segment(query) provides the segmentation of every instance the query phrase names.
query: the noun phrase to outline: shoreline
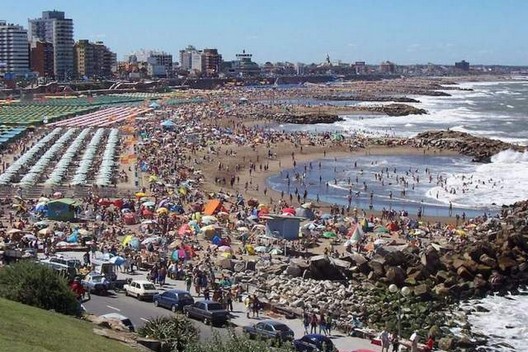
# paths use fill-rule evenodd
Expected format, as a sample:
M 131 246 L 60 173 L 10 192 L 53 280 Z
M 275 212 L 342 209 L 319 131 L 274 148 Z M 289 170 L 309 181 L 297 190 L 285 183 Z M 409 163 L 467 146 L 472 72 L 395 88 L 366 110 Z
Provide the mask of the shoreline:
M 351 151 L 343 144 L 336 146 L 312 146 L 305 144 L 299 145 L 282 142 L 283 143 L 270 148 L 274 154 L 273 158 L 267 158 L 267 149 L 253 150 L 247 147 L 238 147 L 236 156 L 223 158 L 223 169 L 219 170 L 212 165 L 203 165 L 204 187 L 212 192 L 227 192 L 233 195 L 240 194 L 247 200 L 253 198 L 267 205 L 274 203 L 281 199 L 281 192 L 272 189 L 267 182 L 268 178 L 279 173 L 283 170 L 293 168 L 294 161 L 298 165 L 325 158 L 339 158 L 370 155 L 414 155 L 459 156 L 460 154 L 454 151 L 435 149 L 428 149 L 420 148 L 407 145 L 390 147 L 377 145 L 371 145 L 366 148 L 356 149 Z M 447 216 L 434 216 L 425 214 L 422 219 L 429 223 L 456 224 L 456 218 Z M 333 204 L 322 201 L 317 202 L 313 194 L 308 196 L 306 202 L 310 202 L 322 213 L 329 213 Z M 364 210 L 368 216 L 381 217 L 382 210 L 358 209 L 359 213 Z M 228 182 L 224 184 L 215 182 L 215 178 L 229 180 L 232 176 L 237 179 L 232 188 Z M 285 194 L 284 199 L 289 206 L 298 207 L 303 203 L 302 198 L 300 203 L 294 198 L 290 205 L 289 196 Z M 252 161 L 256 166 L 255 171 L 249 172 L 249 165 Z M 237 164 L 240 165 L 240 157 L 245 163 L 238 171 L 232 172 L 237 169 Z M 294 151 L 294 160 L 290 152 Z M 245 188 L 246 181 L 249 185 Z M 261 171 L 259 165 L 263 166 Z

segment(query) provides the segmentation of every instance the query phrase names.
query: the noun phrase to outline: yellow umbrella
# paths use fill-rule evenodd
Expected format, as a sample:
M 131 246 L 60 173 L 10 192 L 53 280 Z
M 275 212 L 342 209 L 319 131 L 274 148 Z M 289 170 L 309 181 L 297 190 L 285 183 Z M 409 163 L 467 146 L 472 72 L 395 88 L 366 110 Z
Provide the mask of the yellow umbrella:
M 145 197 L 148 195 L 143 192 L 138 192 L 134 195 L 139 198 Z
M 461 229 L 458 229 L 454 232 L 458 235 L 463 237 L 466 236 L 466 232 L 465 231 Z
M 232 256 L 232 253 L 228 252 L 222 252 L 220 255 L 225 258 L 229 259 L 232 258 L 233 254 Z
M 158 181 L 158 177 L 154 175 L 151 175 L 149 178 L 149 182 L 152 183 Z
M 167 208 L 163 207 L 156 209 L 156 213 L 159 215 L 167 215 L 169 212 Z
M 133 236 L 132 235 L 129 235 L 125 236 L 125 237 L 122 242 L 122 245 L 125 246 L 133 239 Z

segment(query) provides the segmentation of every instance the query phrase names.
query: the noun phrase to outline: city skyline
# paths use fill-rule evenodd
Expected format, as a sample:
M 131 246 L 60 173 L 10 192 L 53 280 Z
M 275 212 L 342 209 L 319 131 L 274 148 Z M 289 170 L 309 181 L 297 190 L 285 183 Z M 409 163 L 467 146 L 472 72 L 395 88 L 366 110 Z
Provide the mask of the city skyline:
M 147 3 L 130 1 L 125 8 L 121 2 L 97 0 L 86 2 L 31 0 L 25 1 L 3 0 L 7 10 L 1 20 L 28 28 L 28 19 L 39 17 L 42 11 L 54 10 L 63 11 L 74 21 L 74 39 L 101 40 L 121 58 L 141 48 L 170 52 L 176 59 L 178 51 L 190 44 L 203 48 L 217 48 L 225 60 L 231 60 L 244 49 L 253 54 L 254 61 L 260 63 L 281 61 L 315 63 L 324 62 L 328 53 L 332 61 L 352 62 L 359 61 L 375 64 L 388 60 L 400 64 L 452 64 L 463 59 L 476 64 L 527 65 L 528 44 L 524 41 L 514 41 L 528 34 L 523 14 L 528 13 L 528 3 L 518 0 L 484 2 L 473 0 L 461 2 L 451 0 L 443 1 L 334 1 L 329 4 L 313 0 L 284 2 L 273 0 L 265 2 L 252 1 L 230 1 L 220 4 L 207 0 L 195 3 L 155 0 Z

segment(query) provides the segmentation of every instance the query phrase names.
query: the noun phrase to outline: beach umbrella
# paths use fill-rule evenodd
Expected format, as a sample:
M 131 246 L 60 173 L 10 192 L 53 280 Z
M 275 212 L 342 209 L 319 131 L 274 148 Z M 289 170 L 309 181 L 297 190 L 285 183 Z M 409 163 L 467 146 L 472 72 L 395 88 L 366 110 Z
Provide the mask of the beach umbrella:
M 327 231 L 322 234 L 322 237 L 329 239 L 330 238 L 335 238 L 336 236 L 337 235 L 333 232 L 331 231 Z
M 39 221 L 35 223 L 34 222 L 34 226 L 35 226 L 39 228 L 44 228 L 49 226 L 49 223 L 46 221 Z
M 231 259 L 233 256 L 233 254 L 229 252 L 223 252 L 219 255 L 222 257 L 227 259 Z
M 147 196 L 148 195 L 143 192 L 138 192 L 134 194 L 136 195 L 135 196 L 139 198 L 142 198 Z
M 130 242 L 133 238 L 133 236 L 131 235 L 126 235 L 123 240 L 122 243 L 123 246 L 125 246 L 130 243 Z
M 167 215 L 169 212 L 167 208 L 161 207 L 156 210 L 156 213 L 159 215 Z
M 46 197 L 41 197 L 38 199 L 38 203 L 46 203 L 50 201 L 50 199 Z
M 82 229 L 79 229 L 77 230 L 80 235 L 85 236 L 89 234 L 91 232 L 86 229 L 80 228 Z
M 150 201 L 145 201 L 142 205 L 146 207 L 155 207 L 155 203 L 154 202 L 149 200 Z
M 183 236 L 187 234 L 192 234 L 192 231 L 189 224 L 187 223 L 180 226 L 180 228 L 178 230 L 178 234 L 179 236 Z
M 37 239 L 33 234 L 27 234 L 22 237 L 22 238 L 30 241 Z
M 461 229 L 458 229 L 454 232 L 458 235 L 462 237 L 466 236 L 466 231 L 465 231 Z
M 286 208 L 282 209 L 282 213 L 284 214 L 293 215 L 293 217 L 296 213 L 295 209 L 291 207 Z
M 129 246 L 137 250 L 138 249 L 140 248 L 140 243 L 138 239 L 137 238 L 133 238 L 131 241 L 130 239 Z
M 119 256 L 114 256 L 109 259 L 109 262 L 114 264 L 115 265 L 121 265 L 126 261 L 123 257 Z
M 154 220 L 148 219 L 150 220 L 145 220 L 140 223 L 142 224 L 157 224 L 157 222 L 158 221 Z
M 201 222 L 205 224 L 210 224 L 215 223 L 219 220 L 214 216 L 210 215 L 209 215 L 202 216 L 201 221 Z
M 374 245 L 376 246 L 380 246 L 386 244 L 386 241 L 383 239 L 377 239 L 374 241 Z
M 54 230 L 52 228 L 48 227 L 49 228 L 45 228 L 38 231 L 38 234 L 41 235 L 49 235 L 54 233 Z
M 375 234 L 376 233 L 388 233 L 390 232 L 389 229 L 383 226 L 379 226 L 374 229 Z
M 353 231 L 349 232 L 350 236 L 350 240 L 355 243 L 360 242 L 362 239 L 364 235 L 364 234 L 360 226 L 358 225 L 356 225 Z
M 228 246 L 220 246 L 219 248 L 218 246 L 218 251 L 223 252 L 231 252 L 232 250 L 232 248 Z
M 268 247 L 262 246 L 256 246 L 258 247 L 254 247 L 254 251 L 258 253 L 266 253 L 268 251 L 267 248 Z
M 281 249 L 275 248 L 273 249 L 269 252 L 269 253 L 273 255 L 279 255 L 283 254 L 283 251 Z
M 154 237 L 149 237 L 145 239 L 140 243 L 143 245 L 147 245 L 151 243 L 158 243 L 160 241 L 160 237 L 158 236 L 152 236 Z

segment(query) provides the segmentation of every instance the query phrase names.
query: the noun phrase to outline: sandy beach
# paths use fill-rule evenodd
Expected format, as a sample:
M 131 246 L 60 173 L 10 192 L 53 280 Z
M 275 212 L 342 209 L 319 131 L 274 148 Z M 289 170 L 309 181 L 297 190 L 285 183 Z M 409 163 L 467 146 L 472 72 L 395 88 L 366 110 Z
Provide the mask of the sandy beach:
M 211 163 L 204 163 L 199 166 L 203 171 L 205 189 L 211 192 L 227 192 L 233 195 L 240 194 L 246 199 L 256 198 L 261 203 L 272 206 L 281 200 L 281 193 L 270 188 L 267 183 L 267 178 L 272 175 L 277 174 L 282 170 L 294 167 L 294 162 L 298 165 L 325 158 L 341 158 L 354 156 L 377 155 L 458 155 L 452 151 L 413 147 L 408 145 L 398 146 L 386 146 L 375 144 L 369 144 L 364 148 L 351 148 L 345 143 L 328 142 L 320 145 L 313 145 L 306 136 L 295 142 L 287 141 L 266 145 L 246 146 L 222 145 L 215 157 L 215 161 Z M 307 198 L 322 214 L 330 211 L 331 205 L 321 201 L 317 202 L 313 194 Z M 455 217 L 441 217 L 424 215 L 424 221 L 428 222 L 455 223 Z M 378 218 L 381 214 L 381 210 L 358 209 L 360 213 L 364 210 L 369 218 L 371 214 Z M 290 205 L 297 207 L 301 205 L 295 197 L 291 203 L 287 194 L 282 198 Z M 216 123 L 220 125 L 232 125 L 233 121 L 228 118 Z M 253 126 L 260 121 L 247 121 L 244 125 Z M 232 188 L 229 181 L 234 176 L 236 180 Z M 256 166 L 255 171 L 249 172 L 252 162 Z M 226 155 L 225 150 L 234 150 L 233 154 Z M 272 157 L 268 157 L 268 151 L 272 152 Z M 219 163 L 223 164 L 221 169 L 217 168 Z M 227 183 L 217 181 L 225 179 Z M 248 188 L 244 187 L 247 182 Z

